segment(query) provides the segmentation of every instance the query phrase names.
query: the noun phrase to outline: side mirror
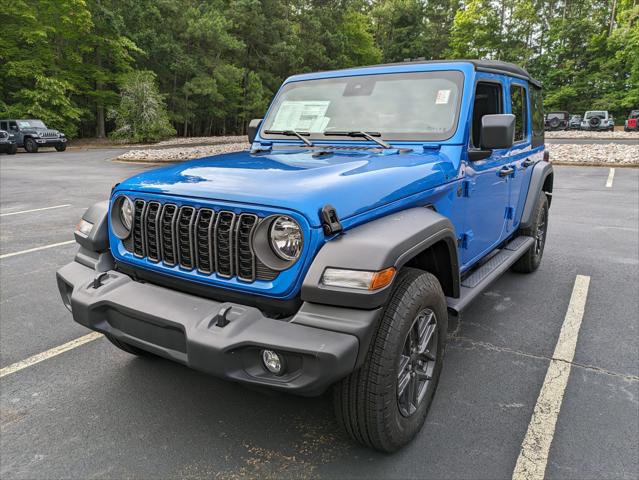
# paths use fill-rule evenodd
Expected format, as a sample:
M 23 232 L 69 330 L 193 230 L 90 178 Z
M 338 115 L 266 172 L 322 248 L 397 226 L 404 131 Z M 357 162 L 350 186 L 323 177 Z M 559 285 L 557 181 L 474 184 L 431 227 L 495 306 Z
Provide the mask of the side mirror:
M 260 127 L 262 120 L 263 119 L 252 119 L 249 123 L 247 132 L 249 143 L 253 143 L 254 140 Z
M 481 136 L 481 146 L 483 150 L 502 149 L 510 148 L 514 144 L 515 121 L 515 116 L 512 114 L 496 114 L 492 115 L 485 115 L 482 117 Z

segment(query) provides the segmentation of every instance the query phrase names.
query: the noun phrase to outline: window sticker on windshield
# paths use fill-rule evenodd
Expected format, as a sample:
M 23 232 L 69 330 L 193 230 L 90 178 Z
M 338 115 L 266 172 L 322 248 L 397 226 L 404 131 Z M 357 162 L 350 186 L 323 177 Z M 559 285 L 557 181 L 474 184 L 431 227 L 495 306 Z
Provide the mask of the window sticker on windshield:
M 283 101 L 279 108 L 270 130 L 286 130 L 309 131 L 317 132 L 323 131 L 328 123 L 329 119 L 324 116 L 331 101 Z
M 445 90 L 438 90 L 438 91 L 435 103 L 438 104 L 448 104 L 450 96 L 451 90 L 447 89 Z

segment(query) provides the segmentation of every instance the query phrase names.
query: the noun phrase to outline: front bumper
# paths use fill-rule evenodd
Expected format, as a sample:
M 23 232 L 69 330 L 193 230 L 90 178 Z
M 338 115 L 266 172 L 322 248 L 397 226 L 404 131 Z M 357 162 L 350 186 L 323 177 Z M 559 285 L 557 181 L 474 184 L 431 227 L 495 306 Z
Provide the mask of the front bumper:
M 52 147 L 59 146 L 67 144 L 67 138 L 49 138 L 43 137 L 45 138 L 34 138 L 35 142 L 40 147 Z
M 258 309 L 234 303 L 223 303 L 165 288 L 149 283 L 141 283 L 118 271 L 108 270 L 97 289 L 93 283 L 98 274 L 94 269 L 75 261 L 57 271 L 57 283 L 64 302 L 71 311 L 75 321 L 93 330 L 110 335 L 121 341 L 216 376 L 245 383 L 285 390 L 304 395 L 318 395 L 333 383 L 348 375 L 361 363 L 376 325 L 380 310 L 368 311 L 304 303 L 293 317 L 283 320 L 265 317 Z M 268 373 L 261 363 L 261 349 L 273 349 L 285 356 L 287 370 L 281 377 Z M 231 308 L 226 317 L 230 322 L 224 327 L 217 326 L 217 315 L 227 307 Z

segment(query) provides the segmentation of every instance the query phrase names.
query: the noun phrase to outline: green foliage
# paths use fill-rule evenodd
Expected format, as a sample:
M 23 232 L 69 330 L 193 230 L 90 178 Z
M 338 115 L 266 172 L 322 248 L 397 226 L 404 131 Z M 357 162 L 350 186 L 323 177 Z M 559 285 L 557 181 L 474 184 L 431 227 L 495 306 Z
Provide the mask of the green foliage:
M 117 107 L 109 112 L 109 116 L 115 123 L 116 127 L 112 134 L 113 138 L 134 142 L 144 142 L 157 141 L 175 134 L 175 130 L 170 124 L 163 97 L 158 90 L 153 72 L 143 71 L 137 71 L 123 76 L 120 87 L 120 102 Z
M 294 73 L 341 68 L 422 57 L 428 59 L 455 58 L 485 58 L 509 61 L 523 65 L 544 84 L 546 110 L 559 109 L 580 113 L 591 108 L 609 108 L 618 118 L 639 105 L 639 1 L 627 0 L 11 0 L 0 9 L 0 116 L 39 117 L 70 135 L 99 136 L 122 126 L 104 113 L 121 107 L 120 77 L 133 78 L 137 70 L 155 72 L 154 83 L 163 96 L 169 123 L 183 136 L 243 132 L 251 118 L 262 116 L 283 79 Z M 148 81 L 148 73 L 138 74 Z

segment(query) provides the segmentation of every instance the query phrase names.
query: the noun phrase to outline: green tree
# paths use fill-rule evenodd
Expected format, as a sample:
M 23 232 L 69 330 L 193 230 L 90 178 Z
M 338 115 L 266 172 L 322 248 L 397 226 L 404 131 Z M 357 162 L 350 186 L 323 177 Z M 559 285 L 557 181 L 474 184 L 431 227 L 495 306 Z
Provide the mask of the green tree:
M 147 71 L 136 71 L 122 76 L 120 102 L 117 107 L 109 112 L 109 116 L 114 120 L 116 128 L 112 134 L 113 138 L 136 142 L 156 141 L 176 134 L 175 130 L 170 124 L 163 97 L 158 90 L 154 73 Z

